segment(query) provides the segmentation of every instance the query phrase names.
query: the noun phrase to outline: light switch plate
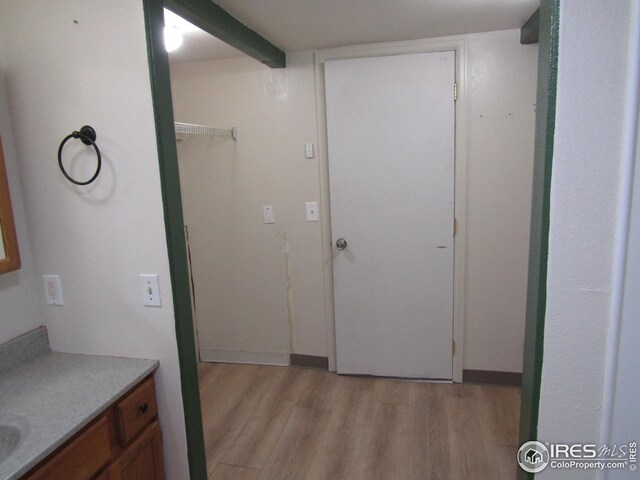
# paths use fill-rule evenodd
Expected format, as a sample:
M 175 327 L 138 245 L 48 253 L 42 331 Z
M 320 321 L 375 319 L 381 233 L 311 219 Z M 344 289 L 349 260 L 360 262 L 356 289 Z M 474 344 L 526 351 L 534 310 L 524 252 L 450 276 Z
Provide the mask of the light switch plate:
M 310 222 L 315 222 L 319 221 L 318 206 L 318 202 L 306 202 L 306 213 L 307 221 Z
M 154 306 L 161 307 L 161 297 L 159 287 L 159 282 L 157 274 L 141 274 L 140 276 L 143 295 L 143 304 L 146 306 Z
M 313 159 L 314 157 L 314 144 L 312 143 L 306 143 L 305 146 L 305 155 L 307 159 Z
M 274 213 L 273 206 L 269 205 L 267 206 L 263 206 L 263 210 L 264 222 L 266 224 L 273 224 L 274 222 Z
M 64 305 L 61 286 L 60 277 L 57 275 L 43 275 L 44 286 L 45 290 L 45 295 L 46 301 L 48 305 L 56 305 L 60 306 Z

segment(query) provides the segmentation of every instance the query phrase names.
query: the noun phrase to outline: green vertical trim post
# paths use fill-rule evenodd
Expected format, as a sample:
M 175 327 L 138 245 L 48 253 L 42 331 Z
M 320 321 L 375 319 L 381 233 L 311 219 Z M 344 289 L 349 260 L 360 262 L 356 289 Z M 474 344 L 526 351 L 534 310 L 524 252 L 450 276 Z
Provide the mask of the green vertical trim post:
M 163 0 L 143 0 L 149 64 L 160 170 L 160 174 L 172 288 L 177 342 L 186 433 L 188 462 L 191 480 L 206 480 L 207 476 L 203 429 L 199 393 L 196 350 L 192 316 L 187 262 L 176 144 L 175 138 L 168 56 L 164 48 L 163 30 L 164 26 Z
M 555 127 L 559 37 L 559 0 L 543 0 L 540 7 L 539 20 L 539 45 L 535 147 L 531 223 L 527 303 L 520 426 L 520 444 L 537 439 L 539 414 L 541 377 L 543 364 L 544 330 L 545 317 L 550 208 L 551 178 Z M 533 479 L 535 474 L 530 474 L 518 469 L 518 480 Z
M 209 33 L 214 35 L 272 68 L 286 67 L 286 54 L 252 30 L 242 24 L 210 0 L 143 0 L 144 13 L 153 104 L 155 121 L 166 232 L 172 287 L 186 433 L 190 480 L 207 480 L 206 460 L 198 379 L 197 358 L 193 322 L 181 196 L 168 57 L 164 47 L 164 7 L 169 8 Z

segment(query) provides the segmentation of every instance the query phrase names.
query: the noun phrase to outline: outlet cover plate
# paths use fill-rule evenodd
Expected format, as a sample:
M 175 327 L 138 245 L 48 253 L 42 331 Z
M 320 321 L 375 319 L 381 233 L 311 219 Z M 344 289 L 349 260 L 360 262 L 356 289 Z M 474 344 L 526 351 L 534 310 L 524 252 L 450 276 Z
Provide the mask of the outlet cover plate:
M 319 220 L 318 206 L 318 202 L 306 202 L 306 218 L 308 222 L 318 222 Z
M 46 301 L 48 305 L 53 305 L 60 306 L 64 305 L 61 284 L 59 275 L 43 275 L 45 294 Z

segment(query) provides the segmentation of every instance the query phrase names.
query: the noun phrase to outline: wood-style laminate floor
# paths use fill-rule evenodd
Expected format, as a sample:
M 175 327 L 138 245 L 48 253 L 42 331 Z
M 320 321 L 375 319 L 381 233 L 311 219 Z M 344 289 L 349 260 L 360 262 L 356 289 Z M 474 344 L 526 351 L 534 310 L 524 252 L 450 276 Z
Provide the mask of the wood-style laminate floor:
M 517 451 L 520 392 L 518 388 L 481 385 L 439 384 L 368 377 L 340 376 L 333 373 L 301 368 L 253 365 L 201 363 L 199 373 L 209 480 L 397 480 L 514 480 L 516 473 L 515 455 Z

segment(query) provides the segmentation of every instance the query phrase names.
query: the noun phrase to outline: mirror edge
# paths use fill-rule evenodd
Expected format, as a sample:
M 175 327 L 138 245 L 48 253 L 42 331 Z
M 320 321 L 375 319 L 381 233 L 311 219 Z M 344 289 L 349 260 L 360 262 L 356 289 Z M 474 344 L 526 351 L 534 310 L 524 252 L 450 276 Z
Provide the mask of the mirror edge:
M 0 226 L 2 229 L 2 236 L 4 242 L 6 257 L 0 260 L 0 274 L 17 270 L 21 268 L 21 263 L 18 243 L 10 194 L 1 139 L 0 140 Z

